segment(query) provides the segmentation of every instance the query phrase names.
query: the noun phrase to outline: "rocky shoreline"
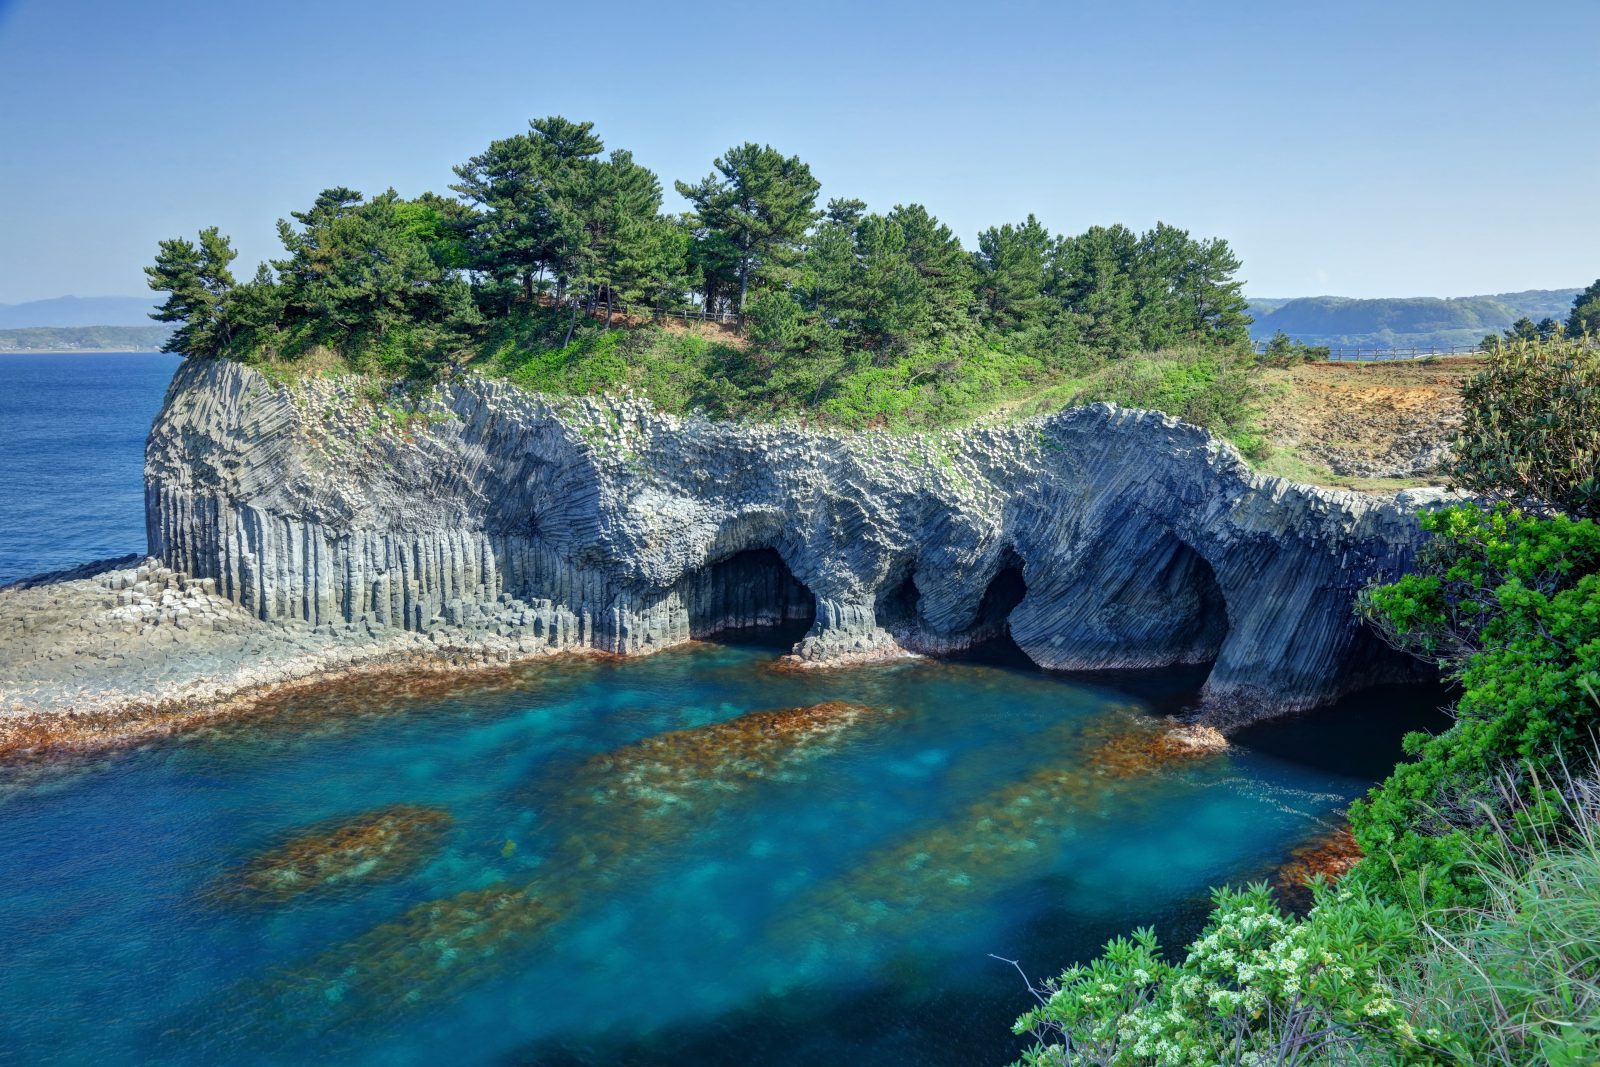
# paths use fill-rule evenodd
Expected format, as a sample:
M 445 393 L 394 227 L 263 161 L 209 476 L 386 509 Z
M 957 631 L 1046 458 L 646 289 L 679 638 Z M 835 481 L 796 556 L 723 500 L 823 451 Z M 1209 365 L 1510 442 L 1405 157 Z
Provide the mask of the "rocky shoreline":
M 389 677 L 399 672 L 449 677 L 483 674 L 530 660 L 586 654 L 491 630 L 422 633 L 263 622 L 214 592 L 209 580 L 186 578 L 153 560 L 124 557 L 25 580 L 0 591 L 0 760 L 112 748 L 250 713 L 254 708 L 293 692 Z
M 402 413 L 373 404 L 360 378 L 274 383 L 240 364 L 190 360 L 178 371 L 147 443 L 146 500 L 151 557 L 114 559 L 0 588 L 0 755 L 111 745 L 231 714 L 289 688 L 402 670 L 456 674 L 564 654 L 645 655 L 737 627 L 801 622 L 810 628 L 779 669 L 850 666 L 953 651 L 1003 636 L 1044 669 L 1088 671 L 1213 663 L 1196 714 L 1215 728 L 1328 703 L 1356 687 L 1405 677 L 1411 668 L 1363 633 L 1348 606 L 1357 588 L 1405 569 L 1420 537 L 1413 511 L 1433 499 L 1426 491 L 1376 496 L 1307 487 L 1252 471 L 1228 445 L 1162 414 L 1097 405 L 1034 419 L 919 435 L 828 434 L 796 425 L 748 426 L 671 417 L 629 398 L 545 398 L 477 377 L 443 385 Z

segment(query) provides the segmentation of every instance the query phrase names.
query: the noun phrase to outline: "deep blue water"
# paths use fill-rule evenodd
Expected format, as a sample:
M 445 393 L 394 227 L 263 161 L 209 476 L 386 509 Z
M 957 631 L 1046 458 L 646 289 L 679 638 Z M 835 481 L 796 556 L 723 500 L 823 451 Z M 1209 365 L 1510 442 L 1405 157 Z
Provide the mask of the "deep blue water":
M 67 767 L 32 768 L 0 796 L 0 1061 L 69 1063 L 646 1064 L 1004 1064 L 1017 1052 L 1007 1024 L 1028 1002 L 1016 973 L 988 954 L 1017 958 L 1037 977 L 1089 956 L 1108 936 L 1147 922 L 1174 939 L 1194 932 L 1210 883 L 1263 874 L 1380 774 L 1416 701 L 1387 690 L 1219 757 L 1162 767 L 1126 757 L 1152 711 L 1182 692 L 1186 679 L 1136 678 L 1148 695 L 1005 665 L 916 663 L 797 675 L 771 671 L 772 647 L 704 644 L 633 662 L 543 663 L 498 681 L 417 696 L 362 690 L 297 699 L 268 715 Z M 226 891 L 250 859 L 308 830 L 397 804 L 435 820 L 410 869 L 284 900 Z M 829 741 L 742 742 L 713 728 L 746 712 L 835 699 L 859 702 L 868 712 Z M 1354 729 L 1368 742 L 1341 754 L 1321 741 Z M 602 795 L 620 783 L 641 785 L 629 804 Z M 632 744 L 676 730 L 640 761 Z
M 0 585 L 39 572 L 144 550 L 143 493 L 143 443 L 180 357 L 154 353 L 112 353 L 104 354 L 0 354 L 0 552 Z
M 1046 674 L 1015 662 L 909 663 L 826 673 L 774 673 L 771 643 L 699 645 L 632 662 L 551 662 L 444 690 L 400 679 L 299 697 L 269 714 L 73 764 L 0 766 L 0 1064 L 680 1064 L 973 1064 L 1009 1062 L 1019 1048 L 1008 1027 L 1029 1001 L 1006 956 L 1040 978 L 1091 955 L 1109 936 L 1149 923 L 1174 942 L 1194 932 L 1213 882 L 1262 876 L 1393 764 L 1403 730 L 1430 723 L 1435 693 L 1385 689 L 1354 698 L 1331 713 L 1248 730 L 1227 756 L 1158 766 L 1140 754 L 1151 715 L 1185 699 L 1196 677 L 1153 673 L 1090 682 Z M 142 548 L 142 441 L 177 359 L 151 355 L 0 356 L 0 581 Z M 240 874 L 266 854 L 379 824 L 401 827 L 401 864 L 353 869 L 338 885 L 251 881 Z M 800 738 L 746 712 L 846 699 L 866 709 L 837 732 Z

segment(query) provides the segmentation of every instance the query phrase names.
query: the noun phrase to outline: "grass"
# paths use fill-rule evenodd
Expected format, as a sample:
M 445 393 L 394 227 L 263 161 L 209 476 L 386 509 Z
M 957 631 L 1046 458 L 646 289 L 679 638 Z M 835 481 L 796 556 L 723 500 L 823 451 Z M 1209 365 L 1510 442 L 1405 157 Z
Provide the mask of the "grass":
M 1425 912 L 1418 919 L 1427 942 L 1406 971 L 1394 976 L 1395 997 L 1409 1009 L 1418 1032 L 1438 1034 L 1431 1042 L 1455 1062 L 1500 1065 L 1548 1064 L 1559 1067 L 1600 1064 L 1600 784 L 1593 779 L 1574 780 L 1566 775 L 1557 791 L 1565 799 L 1567 832 L 1558 843 L 1547 836 L 1520 842 L 1502 833 L 1468 862 L 1488 891 L 1486 903 L 1473 908 Z
M 1417 487 L 1427 481 L 1419 478 L 1387 478 L 1340 474 L 1311 463 L 1287 450 L 1276 449 L 1251 463 L 1256 470 L 1301 483 L 1366 492 L 1390 492 Z
M 1009 349 L 996 340 L 972 335 L 910 352 L 759 351 L 730 329 L 699 324 L 628 322 L 608 331 L 600 322 L 581 316 L 569 344 L 563 345 L 570 322 L 568 314 L 541 307 L 521 307 L 493 321 L 473 351 L 458 358 L 462 370 L 508 380 L 528 390 L 562 397 L 627 392 L 646 398 L 666 412 L 756 422 L 788 418 L 818 426 L 910 432 L 1051 413 L 1069 406 L 1103 400 L 1130 407 L 1161 410 L 1225 437 L 1261 470 L 1302 482 L 1362 491 L 1390 491 L 1418 484 L 1418 480 L 1337 475 L 1294 453 L 1270 447 L 1258 425 L 1263 410 L 1295 401 L 1286 383 L 1266 384 L 1277 372 L 1262 374 L 1256 360 L 1246 353 L 1204 347 L 1134 354 L 1112 360 L 1083 353 L 1047 358 Z M 350 372 L 334 352 L 315 348 L 289 361 L 267 353 L 250 361 L 275 382 Z

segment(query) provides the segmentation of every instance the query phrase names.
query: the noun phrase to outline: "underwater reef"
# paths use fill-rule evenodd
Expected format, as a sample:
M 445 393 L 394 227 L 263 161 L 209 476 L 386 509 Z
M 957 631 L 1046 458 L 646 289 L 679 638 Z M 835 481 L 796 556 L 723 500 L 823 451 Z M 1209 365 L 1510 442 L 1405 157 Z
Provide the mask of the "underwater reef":
M 452 822 L 448 812 L 414 805 L 397 804 L 303 830 L 283 843 L 259 853 L 227 875 L 217 886 L 213 895 L 225 901 L 252 904 L 284 903 L 302 897 L 336 894 L 407 873 L 435 854 Z

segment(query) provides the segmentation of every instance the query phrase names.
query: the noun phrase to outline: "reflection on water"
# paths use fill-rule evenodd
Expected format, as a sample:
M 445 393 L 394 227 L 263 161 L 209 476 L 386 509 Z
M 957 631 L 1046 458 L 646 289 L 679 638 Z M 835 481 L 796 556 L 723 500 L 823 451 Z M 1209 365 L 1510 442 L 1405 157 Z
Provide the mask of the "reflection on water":
M 1 821 L 0 1004 L 38 1006 L 3 1016 L 4 1053 L 57 1062 L 296 1063 L 319 1057 L 359 1063 L 1004 1063 L 1016 1050 L 1008 1022 L 1025 1007 L 1016 976 L 987 955 L 1015 957 L 1040 976 L 1092 953 L 1107 936 L 1143 922 L 1180 937 L 1202 916 L 1209 883 L 1267 868 L 1328 827 L 1383 767 L 1324 758 L 1343 721 L 1360 721 L 1367 748 L 1391 745 L 1418 694 L 1394 691 L 1264 732 L 1226 753 L 1180 755 L 1163 745 L 1153 716 L 1193 692 L 1191 675 L 1069 680 L 984 656 L 827 672 L 771 672 L 772 648 L 717 643 L 628 662 L 546 663 L 463 684 L 415 678 L 287 697 L 266 715 L 112 757 L 14 791 Z

